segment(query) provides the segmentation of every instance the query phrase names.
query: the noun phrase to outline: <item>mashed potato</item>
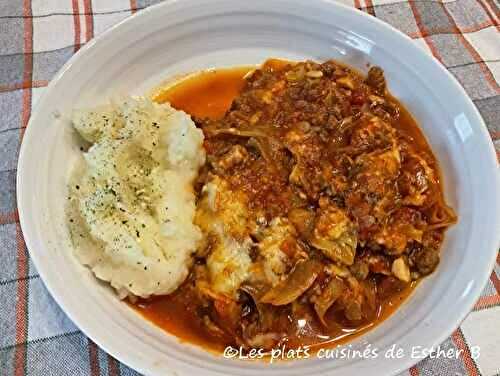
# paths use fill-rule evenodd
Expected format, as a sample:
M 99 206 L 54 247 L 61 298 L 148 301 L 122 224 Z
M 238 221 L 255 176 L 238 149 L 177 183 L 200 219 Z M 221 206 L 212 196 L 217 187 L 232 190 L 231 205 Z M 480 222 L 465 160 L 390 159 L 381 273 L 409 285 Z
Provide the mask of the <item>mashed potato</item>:
M 197 175 L 199 167 L 204 163 L 203 135 L 188 115 L 165 104 L 160 105 L 143 98 L 129 98 L 122 102 L 104 106 L 92 110 L 76 111 L 73 115 L 73 125 L 82 138 L 90 144 L 88 151 L 84 153 L 82 163 L 76 168 L 70 183 L 68 217 L 71 236 L 77 257 L 84 265 L 88 265 L 98 278 L 109 282 L 118 292 L 122 298 L 130 295 L 144 297 L 171 293 L 186 279 L 191 262 L 191 257 L 202 237 L 201 231 L 193 222 L 195 211 L 195 198 L 193 190 L 193 182 Z

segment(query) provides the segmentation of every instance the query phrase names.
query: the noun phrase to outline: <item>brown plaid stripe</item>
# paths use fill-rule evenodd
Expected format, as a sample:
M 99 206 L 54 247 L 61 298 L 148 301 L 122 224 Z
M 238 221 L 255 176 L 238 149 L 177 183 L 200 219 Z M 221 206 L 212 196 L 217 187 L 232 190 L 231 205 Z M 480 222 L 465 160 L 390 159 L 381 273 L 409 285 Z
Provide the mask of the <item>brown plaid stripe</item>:
M 0 281 L 0 375 L 134 375 L 138 374 L 102 351 L 70 322 L 48 294 L 29 258 L 20 227 L 15 198 L 15 179 L 18 150 L 34 104 L 52 77 L 68 58 L 93 37 L 116 22 L 159 1 L 143 0 L 0 0 Z M 497 0 L 341 0 L 392 25 L 407 34 L 448 68 L 470 95 L 485 120 L 500 157 L 500 41 L 498 37 L 500 14 Z M 468 318 L 442 346 L 446 349 L 462 350 L 460 359 L 425 359 L 402 375 L 498 375 L 500 371 L 500 360 L 495 363 L 472 359 L 470 348 L 487 340 L 474 334 L 477 328 L 492 322 L 497 331 L 496 338 L 500 337 L 500 257 L 487 285 Z M 498 350 L 485 348 L 485 352 Z

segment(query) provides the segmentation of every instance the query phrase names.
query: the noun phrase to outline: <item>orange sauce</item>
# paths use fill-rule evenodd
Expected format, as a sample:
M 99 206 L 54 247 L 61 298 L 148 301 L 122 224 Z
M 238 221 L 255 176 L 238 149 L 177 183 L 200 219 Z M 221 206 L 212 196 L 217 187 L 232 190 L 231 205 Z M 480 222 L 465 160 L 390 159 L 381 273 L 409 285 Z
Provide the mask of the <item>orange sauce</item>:
M 175 108 L 197 117 L 206 117 L 214 119 L 221 118 L 229 108 L 232 102 L 244 85 L 244 76 L 254 67 L 240 67 L 232 69 L 221 69 L 206 71 L 185 79 L 172 86 L 160 90 L 153 96 L 153 100 L 160 103 L 169 102 Z M 222 340 L 218 340 L 206 334 L 196 317 L 196 312 L 191 311 L 189 304 L 189 297 L 181 296 L 175 292 L 168 296 L 157 297 L 146 301 L 130 305 L 147 319 L 162 329 L 176 336 L 181 340 L 201 346 L 207 350 L 219 353 L 223 350 L 225 346 Z M 383 301 L 377 316 L 375 320 L 361 327 L 355 328 L 345 328 L 338 326 L 326 332 L 324 338 L 318 340 L 313 346 L 317 351 L 320 347 L 332 347 L 351 340 L 369 330 L 391 315 L 412 292 L 418 283 L 417 281 L 411 283 L 402 291 Z M 430 150 L 426 141 L 411 115 L 401 106 L 400 126 L 424 148 Z M 272 61 L 279 67 L 280 61 Z
M 193 116 L 201 118 L 206 117 L 214 119 L 221 118 L 229 108 L 233 100 L 244 86 L 244 81 L 243 77 L 253 68 L 249 67 L 237 67 L 239 68 L 213 70 L 205 71 L 185 79 L 172 86 L 162 89 L 153 96 L 153 100 L 159 103 L 169 102 L 174 108 L 184 111 Z
M 226 345 L 223 341 L 206 334 L 205 330 L 200 326 L 200 320 L 196 317 L 196 313 L 189 310 L 189 300 L 174 293 L 168 296 L 162 296 L 130 305 L 145 318 L 160 328 L 184 341 L 197 345 L 216 354 L 221 354 Z M 391 315 L 411 294 L 420 281 L 414 281 L 400 292 L 381 302 L 381 306 L 376 319 L 362 326 L 354 328 L 342 327 L 338 325 L 333 326 L 327 331 L 310 346 L 315 352 L 322 348 L 331 348 L 350 341 L 375 327 Z

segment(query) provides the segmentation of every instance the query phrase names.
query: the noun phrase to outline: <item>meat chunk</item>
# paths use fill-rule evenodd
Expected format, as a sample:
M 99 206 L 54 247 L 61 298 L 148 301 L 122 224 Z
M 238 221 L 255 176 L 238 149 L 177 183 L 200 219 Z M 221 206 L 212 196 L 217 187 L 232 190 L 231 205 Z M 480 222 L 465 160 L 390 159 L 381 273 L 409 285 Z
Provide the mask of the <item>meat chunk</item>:
M 368 151 L 377 148 L 385 148 L 393 145 L 396 141 L 396 131 L 386 122 L 376 116 L 364 116 L 356 125 L 352 132 L 350 139 L 350 145 L 354 148 Z
M 289 176 L 289 181 L 293 184 L 301 188 L 307 195 L 310 199 L 317 200 L 321 191 L 327 187 L 327 183 L 323 171 L 328 162 L 322 160 L 322 156 L 324 148 L 320 139 L 304 131 L 303 126 L 299 123 L 295 128 L 287 133 L 285 137 L 285 146 L 294 157 L 295 163 Z
M 427 275 L 433 272 L 437 267 L 439 263 L 440 259 L 439 250 L 434 248 L 426 247 L 418 247 L 412 252 L 410 256 L 410 260 L 415 266 L 418 272 L 419 272 L 423 275 Z
M 379 197 L 383 197 L 387 191 L 386 187 L 396 178 L 399 172 L 400 164 L 400 158 L 399 151 L 396 147 L 387 151 L 378 151 L 371 153 L 363 154 L 356 159 L 356 164 L 359 171 L 354 178 L 356 188 L 358 188 L 368 194 L 373 194 Z
M 434 182 L 435 178 L 434 173 L 425 159 L 415 153 L 412 152 L 403 154 L 403 162 L 401 174 L 398 180 L 398 187 L 400 192 L 403 196 L 403 203 L 410 205 L 419 206 L 423 205 L 429 192 L 430 185 Z
M 397 194 L 395 183 L 397 177 L 399 173 L 400 165 L 399 152 L 397 148 L 393 148 L 388 150 L 374 152 L 363 154 L 356 158 L 354 168 L 352 169 L 351 188 L 347 193 L 345 200 L 346 205 L 349 212 L 357 221 L 360 241 L 369 241 L 374 233 L 380 230 L 382 225 L 391 211 L 395 209 L 395 201 Z
M 386 87 L 386 83 L 383 70 L 379 67 L 378 66 L 374 66 L 369 69 L 365 82 L 371 87 L 379 94 L 383 94 L 385 91 Z
M 398 279 L 393 276 L 385 276 L 378 284 L 377 294 L 379 298 L 384 299 L 394 295 L 402 291 L 407 284 L 404 282 Z
M 403 253 L 407 247 L 408 243 L 412 241 L 422 242 L 423 230 L 426 224 L 423 220 L 420 212 L 415 209 L 408 207 L 402 207 L 390 216 L 388 224 L 374 237 L 377 243 L 385 246 L 387 254 L 395 255 L 399 255 Z

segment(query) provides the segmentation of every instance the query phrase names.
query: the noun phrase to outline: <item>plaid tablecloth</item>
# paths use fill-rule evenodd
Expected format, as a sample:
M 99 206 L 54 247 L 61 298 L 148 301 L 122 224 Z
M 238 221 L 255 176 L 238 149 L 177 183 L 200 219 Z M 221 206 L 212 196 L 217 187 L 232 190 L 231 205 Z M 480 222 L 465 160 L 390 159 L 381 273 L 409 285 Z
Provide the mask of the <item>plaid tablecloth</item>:
M 150 5 L 152 1 L 142 0 L 0 0 L 0 375 L 136 375 L 133 371 L 102 351 L 75 327 L 48 294 L 34 266 L 30 261 L 18 220 L 15 193 L 15 177 L 19 147 L 32 110 L 51 78 L 69 57 L 85 43 L 117 22 Z M 484 118 L 500 157 L 500 37 L 498 31 L 500 13 L 498 0 L 414 0 L 410 1 L 388 0 L 344 0 L 344 2 L 385 21 L 412 37 L 416 44 L 443 63 L 465 88 Z M 474 309 L 460 327 L 442 345 L 443 349 L 462 350 L 458 359 L 426 359 L 402 374 L 407 375 L 478 375 L 491 376 L 500 374 L 500 255 L 494 271 Z M 471 352 L 474 346 L 480 346 L 481 356 L 475 360 Z

